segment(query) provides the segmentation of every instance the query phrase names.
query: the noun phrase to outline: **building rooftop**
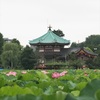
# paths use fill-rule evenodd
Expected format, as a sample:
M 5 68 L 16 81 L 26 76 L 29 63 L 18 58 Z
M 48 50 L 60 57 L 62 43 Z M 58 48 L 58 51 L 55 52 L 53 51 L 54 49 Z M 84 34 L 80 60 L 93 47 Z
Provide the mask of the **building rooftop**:
M 47 33 L 43 35 L 38 38 L 34 39 L 30 41 L 29 42 L 30 45 L 43 44 L 53 44 L 57 43 L 58 44 L 69 45 L 70 43 L 70 41 L 62 38 L 63 37 L 60 37 L 54 33 L 52 31 L 50 26 L 49 29 Z
M 78 53 L 82 51 L 82 50 L 86 53 L 92 55 L 97 56 L 99 55 L 95 53 L 86 49 L 85 47 L 81 48 L 78 48 L 75 53 Z

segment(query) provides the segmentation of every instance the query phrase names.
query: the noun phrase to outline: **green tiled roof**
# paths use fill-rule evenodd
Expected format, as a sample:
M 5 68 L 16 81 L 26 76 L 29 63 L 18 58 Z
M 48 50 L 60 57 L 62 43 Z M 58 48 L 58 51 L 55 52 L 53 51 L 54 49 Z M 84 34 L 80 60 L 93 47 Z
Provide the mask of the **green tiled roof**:
M 34 44 L 32 45 L 39 44 L 54 44 L 55 43 L 67 45 L 70 44 L 70 41 L 62 38 L 53 33 L 51 30 L 48 30 L 48 32 L 42 36 L 33 40 L 29 41 L 29 43 L 30 45 Z

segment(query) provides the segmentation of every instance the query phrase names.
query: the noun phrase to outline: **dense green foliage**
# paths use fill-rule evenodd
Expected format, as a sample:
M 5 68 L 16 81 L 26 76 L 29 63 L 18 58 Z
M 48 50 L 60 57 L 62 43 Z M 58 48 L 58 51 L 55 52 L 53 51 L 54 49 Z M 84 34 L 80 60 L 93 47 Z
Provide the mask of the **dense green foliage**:
M 62 32 L 59 28 L 58 30 L 53 30 L 53 34 L 54 33 L 59 36 L 62 37 L 64 36 L 63 31 Z
M 1 66 L 1 59 L 2 49 L 4 41 L 3 38 L 3 36 L 0 32 L 0 68 Z
M 20 45 L 20 42 L 16 39 L 14 39 L 10 42 L 14 43 L 18 43 L 16 44 Z
M 17 47 L 21 50 L 23 48 L 20 43 L 19 40 L 18 40 L 14 38 L 15 39 L 12 39 L 11 43 L 15 43 L 20 47 Z
M 22 71 L 16 70 L 12 70 L 0 71 L 0 100 L 100 100 L 100 70 L 93 70 L 85 69 L 83 70 L 64 70 L 66 71 L 58 70 L 45 71 L 43 70 L 20 70 Z M 61 75 L 57 77 L 58 74 Z M 55 72 L 55 76 L 54 74 Z
M 83 65 L 85 65 L 85 61 L 81 59 L 78 59 L 77 55 L 73 52 L 72 53 L 68 55 L 68 65 L 70 69 L 70 67 L 72 68 L 79 69 L 77 68 L 82 68 Z
M 93 51 L 99 54 L 100 54 L 100 35 L 92 35 L 88 37 L 87 37 L 85 41 L 81 43 L 78 43 L 78 44 L 74 42 L 74 44 L 73 42 L 71 46 L 72 48 L 75 47 L 88 47 Z
M 40 57 L 38 53 L 37 52 L 33 52 L 31 48 L 29 46 L 28 49 L 30 49 L 31 50 L 27 50 L 27 46 L 26 47 L 22 47 L 20 44 L 20 43 L 17 39 L 13 39 L 10 43 L 7 44 L 10 45 L 6 47 L 6 50 L 4 50 L 5 45 L 7 41 L 6 40 L 4 44 L 3 36 L 0 32 L 0 67 L 9 68 L 7 67 L 12 68 L 23 68 L 28 69 L 33 68 L 36 62 L 37 62 L 37 58 L 39 59 Z M 92 35 L 88 37 L 87 37 L 85 42 L 80 43 L 76 44 L 78 43 L 72 43 L 71 48 L 76 47 L 74 48 L 79 47 L 84 47 L 90 51 L 94 51 L 93 52 L 98 54 L 97 58 L 93 59 L 90 59 L 85 62 L 81 60 L 78 59 L 75 55 L 71 54 L 70 54 L 67 56 L 66 56 L 69 68 L 70 66 L 74 66 L 74 68 L 79 68 L 83 65 L 85 64 L 91 68 L 100 68 L 100 35 Z M 53 32 L 59 36 L 64 36 L 63 32 L 62 31 L 58 29 L 59 30 L 54 30 Z M 16 46 L 11 46 L 11 43 L 15 45 L 18 45 Z M 30 68 L 28 67 L 29 65 L 30 67 Z M 49 64 L 50 65 L 53 63 Z M 13 47 L 13 51 L 12 49 Z
M 4 42 L 3 37 L 3 36 L 0 32 L 0 56 L 2 52 L 2 47 Z
M 36 57 L 33 51 L 33 49 L 28 46 L 26 46 L 23 50 L 21 54 L 21 63 L 22 67 L 26 69 L 30 69 L 34 68 L 35 65 L 37 61 L 36 62 Z
M 9 69 L 13 68 L 17 68 L 15 67 L 18 66 L 19 55 L 20 49 L 19 51 L 19 46 L 17 44 L 13 43 L 5 43 L 3 47 L 3 53 L 1 55 L 2 64 L 4 67 L 5 68 L 11 68 Z
M 92 35 L 88 37 L 87 37 L 85 41 L 85 42 L 80 43 L 76 44 L 78 43 L 72 43 L 71 47 L 73 48 L 76 47 L 74 48 L 79 47 L 85 47 L 89 50 L 94 52 L 94 53 L 98 54 L 97 58 L 93 59 L 90 59 L 86 61 L 87 66 L 89 66 L 91 68 L 100 68 L 100 35 Z
M 21 68 L 29 69 L 33 68 L 36 62 L 37 62 L 36 57 L 32 49 L 28 46 L 27 46 L 23 48 L 20 44 L 20 43 L 17 39 L 13 39 L 9 42 L 6 41 L 4 42 L 3 36 L 0 32 L 0 68 L 3 68 L 8 69 L 6 68 L 12 69 L 19 68 L 23 69 Z
M 94 52 L 96 47 L 97 49 L 96 53 L 97 52 L 99 51 L 100 54 L 100 35 L 92 35 L 88 37 L 88 39 L 87 37 L 85 42 L 84 45 L 89 47 L 90 48 L 91 48 Z

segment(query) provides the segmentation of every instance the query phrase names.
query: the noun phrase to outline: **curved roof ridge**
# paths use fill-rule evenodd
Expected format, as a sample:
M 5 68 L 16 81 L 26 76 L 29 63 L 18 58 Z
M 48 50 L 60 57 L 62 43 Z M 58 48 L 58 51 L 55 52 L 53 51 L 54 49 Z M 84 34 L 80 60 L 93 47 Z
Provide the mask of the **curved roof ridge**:
M 51 44 L 56 43 L 66 45 L 70 44 L 70 41 L 62 38 L 63 37 L 60 37 L 54 33 L 50 30 L 47 30 L 49 31 L 45 34 L 41 36 L 40 37 L 30 41 L 29 44 L 39 44 L 37 43 L 44 44 L 48 44 L 53 43 Z
M 98 54 L 95 53 L 88 50 L 86 50 L 83 46 L 81 49 L 81 47 L 77 49 L 75 53 L 77 53 L 81 51 L 82 50 L 87 53 L 93 55 L 97 56 Z

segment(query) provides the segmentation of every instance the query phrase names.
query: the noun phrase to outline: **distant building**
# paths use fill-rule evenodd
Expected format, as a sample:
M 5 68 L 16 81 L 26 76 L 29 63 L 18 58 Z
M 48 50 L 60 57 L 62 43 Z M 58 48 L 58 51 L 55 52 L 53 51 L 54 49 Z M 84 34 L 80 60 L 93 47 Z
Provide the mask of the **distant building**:
M 30 41 L 29 42 L 29 43 L 35 52 L 36 50 L 37 52 L 38 53 L 40 62 L 43 63 L 50 61 L 64 61 L 69 60 L 69 55 L 73 52 L 75 53 L 78 59 L 87 60 L 91 58 L 93 59 L 98 56 L 96 55 L 98 54 L 93 53 L 95 52 L 90 51 L 83 47 L 84 48 L 77 47 L 79 48 L 64 48 L 64 46 L 68 46 L 70 44 L 70 40 L 62 39 L 64 38 L 60 37 L 54 33 L 52 31 L 50 26 L 49 29 L 47 33 L 38 38 L 34 39 Z
M 64 56 L 65 58 L 66 54 L 66 51 L 67 49 L 63 47 L 67 45 L 67 47 L 70 43 L 70 41 L 62 38 L 63 37 L 60 37 L 54 33 L 52 31 L 50 26 L 49 29 L 47 33 L 40 37 L 33 40 L 29 41 L 29 43 L 35 52 L 37 49 L 39 56 L 40 54 L 40 58 L 41 62 L 52 60 L 55 60 Z
M 98 54 L 95 53 L 86 49 L 85 47 L 81 48 L 78 48 L 75 52 L 78 58 L 83 60 L 87 60 L 91 58 L 93 59 L 97 57 Z

